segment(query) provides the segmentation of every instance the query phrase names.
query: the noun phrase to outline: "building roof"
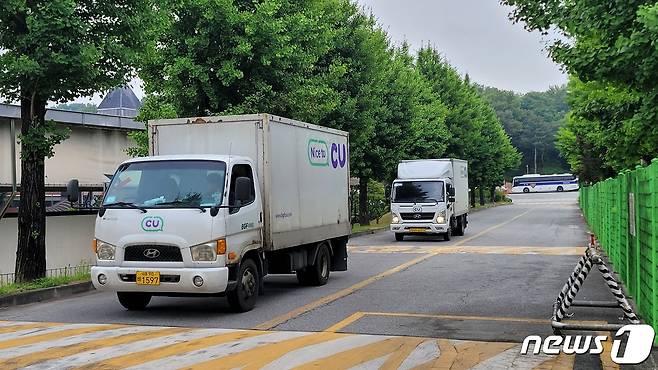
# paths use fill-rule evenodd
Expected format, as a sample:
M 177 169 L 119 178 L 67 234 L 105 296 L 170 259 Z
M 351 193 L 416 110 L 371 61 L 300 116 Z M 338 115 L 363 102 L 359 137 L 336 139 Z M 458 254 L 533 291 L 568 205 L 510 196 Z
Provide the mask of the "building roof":
M 46 115 L 46 119 L 65 124 L 87 126 L 103 127 L 117 129 L 140 130 L 145 130 L 144 124 L 133 120 L 132 118 L 113 115 L 76 112 L 53 109 L 47 109 Z M 0 103 L 0 123 L 4 123 L 3 118 L 8 120 L 13 119 L 20 120 L 21 110 L 19 105 L 5 104 Z
M 107 112 L 113 112 L 123 116 L 135 116 L 141 106 L 141 102 L 130 87 L 124 86 L 115 89 L 109 92 L 104 98 L 96 110 L 100 113 Z

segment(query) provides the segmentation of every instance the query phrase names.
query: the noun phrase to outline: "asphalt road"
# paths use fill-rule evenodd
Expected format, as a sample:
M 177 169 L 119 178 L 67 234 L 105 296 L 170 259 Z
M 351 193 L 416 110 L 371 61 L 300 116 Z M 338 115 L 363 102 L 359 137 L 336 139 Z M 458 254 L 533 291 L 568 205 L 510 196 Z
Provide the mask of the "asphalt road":
M 398 243 L 390 232 L 384 232 L 352 239 L 350 245 L 349 271 L 332 275 L 325 287 L 299 287 L 294 276 L 268 276 L 265 285 L 266 291 L 253 311 L 242 314 L 230 313 L 224 298 L 172 298 L 156 297 L 145 312 L 128 312 L 119 305 L 113 294 L 95 292 L 57 301 L 0 309 L 0 320 L 72 323 L 109 323 L 178 326 L 201 328 L 262 329 L 305 331 L 329 331 L 471 340 L 520 342 L 527 334 L 551 334 L 549 320 L 554 299 L 574 267 L 587 240 L 586 228 L 576 203 L 577 193 L 513 195 L 514 204 L 473 212 L 465 235 L 447 242 L 425 237 L 414 237 Z M 610 296 L 598 274 L 591 274 L 578 299 L 606 299 Z M 619 312 L 579 310 L 573 319 L 617 321 Z

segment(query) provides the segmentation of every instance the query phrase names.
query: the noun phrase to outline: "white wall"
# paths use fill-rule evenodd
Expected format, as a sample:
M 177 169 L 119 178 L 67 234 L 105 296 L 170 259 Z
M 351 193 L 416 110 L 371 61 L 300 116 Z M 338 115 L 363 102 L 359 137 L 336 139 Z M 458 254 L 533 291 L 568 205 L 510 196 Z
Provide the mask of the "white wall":
M 55 156 L 47 159 L 45 164 L 46 184 L 66 184 L 70 179 L 77 178 L 83 184 L 100 184 L 106 181 L 105 173 L 113 174 L 119 163 L 129 158 L 125 152 L 127 148 L 135 146 L 134 142 L 127 136 L 128 130 L 109 129 L 94 126 L 58 125 L 62 127 L 67 127 L 71 129 L 69 138 L 54 148 Z M 10 129 L 9 121 L 5 119 L 0 119 L 0 183 L 11 184 L 10 139 Z M 20 145 L 17 145 L 17 180 L 20 184 Z M 20 121 L 16 121 L 16 134 L 20 133 Z
M 91 264 L 95 261 L 91 246 L 94 230 L 95 215 L 73 215 L 69 216 L 48 216 L 46 223 L 46 250 L 47 268 L 58 268 L 70 265 L 74 266 L 83 263 Z M 0 273 L 14 273 L 17 241 L 17 218 L 2 218 L 0 222 Z

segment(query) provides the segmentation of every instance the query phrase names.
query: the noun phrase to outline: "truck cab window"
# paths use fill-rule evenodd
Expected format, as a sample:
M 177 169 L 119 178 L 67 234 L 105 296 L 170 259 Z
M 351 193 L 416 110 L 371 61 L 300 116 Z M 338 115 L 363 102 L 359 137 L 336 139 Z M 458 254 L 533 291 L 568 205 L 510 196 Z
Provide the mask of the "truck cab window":
M 241 207 L 253 203 L 255 200 L 255 191 L 253 175 L 252 170 L 250 165 L 244 164 L 238 164 L 233 167 L 231 178 L 230 188 L 229 195 L 229 204 Z M 250 196 L 248 201 L 239 204 L 235 197 L 236 179 L 240 177 L 248 177 L 251 181 Z M 230 213 L 232 214 L 238 212 L 240 208 L 230 208 Z

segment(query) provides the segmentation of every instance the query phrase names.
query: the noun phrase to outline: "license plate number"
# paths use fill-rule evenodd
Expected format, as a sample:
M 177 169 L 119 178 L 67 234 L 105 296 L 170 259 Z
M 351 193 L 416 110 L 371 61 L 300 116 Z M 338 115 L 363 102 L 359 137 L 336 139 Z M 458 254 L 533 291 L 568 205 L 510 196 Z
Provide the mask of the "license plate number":
M 142 271 L 137 271 L 136 274 L 136 284 L 141 285 L 160 285 L 160 272 L 155 271 L 157 272 L 150 271 L 146 272 Z
M 419 233 L 423 233 L 427 231 L 427 229 L 423 228 L 410 228 L 409 230 L 410 232 Z

